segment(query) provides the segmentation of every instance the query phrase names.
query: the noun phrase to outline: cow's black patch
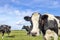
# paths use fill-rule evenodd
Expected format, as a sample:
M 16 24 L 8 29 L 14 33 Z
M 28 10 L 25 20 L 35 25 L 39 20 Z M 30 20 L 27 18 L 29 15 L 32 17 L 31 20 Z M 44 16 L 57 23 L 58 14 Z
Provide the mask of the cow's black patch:
M 58 20 L 59 18 L 59 24 L 60 22 L 60 16 L 55 16 Z
M 55 20 L 50 20 L 46 19 L 49 17 L 47 15 L 43 15 L 42 18 L 42 22 L 43 20 L 42 25 L 40 28 L 43 34 L 44 35 L 45 35 L 47 30 L 49 29 L 53 31 L 58 35 L 58 25 L 56 20 L 54 19 Z
M 60 29 L 60 27 L 57 28 Z
M 60 16 L 55 16 L 56 18 L 60 20 Z

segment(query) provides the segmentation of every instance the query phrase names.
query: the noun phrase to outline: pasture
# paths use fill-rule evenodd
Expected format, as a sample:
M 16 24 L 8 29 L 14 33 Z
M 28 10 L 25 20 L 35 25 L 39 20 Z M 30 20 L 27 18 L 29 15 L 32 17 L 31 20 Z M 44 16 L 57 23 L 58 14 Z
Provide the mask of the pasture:
M 19 30 L 13 30 L 15 31 L 11 31 L 11 33 L 9 37 L 6 33 L 4 36 L 3 40 L 42 40 L 42 36 L 41 35 L 37 37 L 34 37 L 27 35 L 25 31 Z M 2 36 L 0 32 L 0 40 L 2 40 L 1 36 Z M 60 40 L 60 38 L 58 39 Z

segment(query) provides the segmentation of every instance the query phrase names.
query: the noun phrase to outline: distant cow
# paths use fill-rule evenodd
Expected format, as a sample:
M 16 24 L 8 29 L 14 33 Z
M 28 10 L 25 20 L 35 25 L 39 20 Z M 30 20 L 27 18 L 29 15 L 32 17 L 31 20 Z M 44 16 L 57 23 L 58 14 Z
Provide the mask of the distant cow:
M 25 29 L 27 32 L 27 34 L 30 34 L 30 28 L 31 27 L 27 26 L 24 25 L 22 29 Z
M 4 35 L 4 33 L 7 33 L 9 35 L 11 31 L 11 26 L 5 25 L 0 25 L 0 31 L 2 34 L 2 39 Z

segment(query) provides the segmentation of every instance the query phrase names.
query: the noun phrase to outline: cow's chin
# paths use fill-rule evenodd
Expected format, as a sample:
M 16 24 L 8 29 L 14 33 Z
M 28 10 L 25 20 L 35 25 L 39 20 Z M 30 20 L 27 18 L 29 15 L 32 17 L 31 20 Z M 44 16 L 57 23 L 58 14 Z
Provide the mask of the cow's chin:
M 40 34 L 36 34 L 36 35 L 33 36 L 35 37 L 40 36 L 38 35 Z
M 34 35 L 30 34 L 31 36 L 36 37 L 40 35 L 40 33 L 38 33 Z

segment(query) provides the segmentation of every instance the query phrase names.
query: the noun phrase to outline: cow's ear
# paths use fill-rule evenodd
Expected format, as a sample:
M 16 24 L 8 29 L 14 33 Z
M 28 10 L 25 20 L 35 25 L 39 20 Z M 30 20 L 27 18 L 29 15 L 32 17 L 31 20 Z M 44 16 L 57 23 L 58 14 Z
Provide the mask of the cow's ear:
M 48 15 L 42 15 L 42 19 L 47 19 L 48 17 Z
M 30 21 L 31 19 L 31 17 L 27 16 L 26 16 L 23 18 L 27 21 Z

